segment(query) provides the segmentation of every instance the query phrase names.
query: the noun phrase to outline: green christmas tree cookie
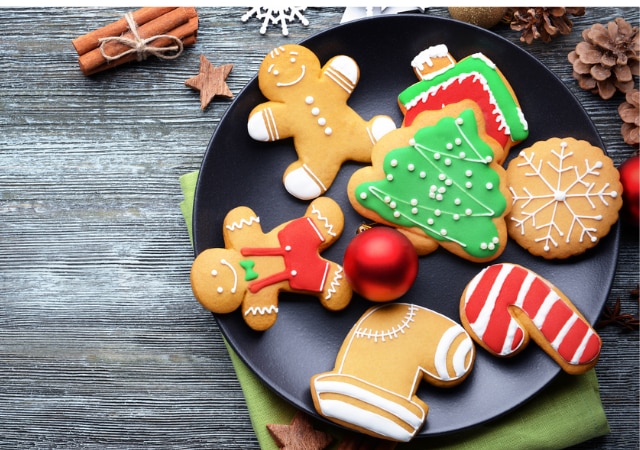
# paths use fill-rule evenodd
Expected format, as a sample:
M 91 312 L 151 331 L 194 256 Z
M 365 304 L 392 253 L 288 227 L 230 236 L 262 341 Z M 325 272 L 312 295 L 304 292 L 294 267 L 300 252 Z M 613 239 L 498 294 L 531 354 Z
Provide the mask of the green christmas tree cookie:
M 393 131 L 374 148 L 372 167 L 359 170 L 352 177 L 349 184 L 350 201 L 359 213 L 376 221 L 396 227 L 410 237 L 420 254 L 430 253 L 439 245 L 464 258 L 476 261 L 488 261 L 496 258 L 503 252 L 507 237 L 504 216 L 508 211 L 509 195 L 504 186 L 505 170 L 494 161 L 494 150 L 499 144 L 485 133 L 482 114 L 473 102 L 463 102 L 440 111 L 422 113 L 410 127 Z

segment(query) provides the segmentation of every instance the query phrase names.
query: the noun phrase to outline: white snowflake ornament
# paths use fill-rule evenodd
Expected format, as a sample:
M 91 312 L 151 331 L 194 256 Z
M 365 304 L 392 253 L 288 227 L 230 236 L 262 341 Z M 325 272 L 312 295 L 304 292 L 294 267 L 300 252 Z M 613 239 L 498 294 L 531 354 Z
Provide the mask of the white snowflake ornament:
M 512 207 L 508 220 L 509 236 L 533 254 L 549 259 L 564 258 L 582 253 L 597 244 L 608 232 L 617 219 L 622 203 L 621 197 L 622 189 L 618 172 L 611 159 L 607 157 L 601 149 L 587 142 L 570 138 L 555 138 L 539 142 L 523 151 L 509 163 L 507 170 L 508 185 L 512 196 Z
M 260 29 L 260 34 L 265 34 L 270 24 L 279 25 L 283 35 L 288 36 L 289 32 L 287 24 L 288 22 L 299 21 L 305 26 L 309 26 L 309 21 L 304 17 L 303 13 L 306 9 L 306 7 L 286 7 L 282 8 L 260 7 L 253 7 L 241 17 L 242 22 L 246 22 L 250 19 L 254 17 L 259 20 L 262 20 L 262 25 Z
M 397 7 L 377 7 L 370 6 L 366 7 L 346 7 L 340 22 L 343 23 L 362 18 L 382 15 L 401 14 L 399 13 L 418 12 L 423 13 L 426 8 L 422 7 L 411 6 Z

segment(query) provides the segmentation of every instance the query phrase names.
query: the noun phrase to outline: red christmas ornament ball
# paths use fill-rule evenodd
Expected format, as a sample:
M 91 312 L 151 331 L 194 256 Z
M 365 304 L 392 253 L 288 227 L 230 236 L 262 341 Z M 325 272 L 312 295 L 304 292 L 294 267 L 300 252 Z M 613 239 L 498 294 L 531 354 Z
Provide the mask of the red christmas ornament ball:
M 406 293 L 415 281 L 418 271 L 418 256 L 413 246 L 407 237 L 393 228 L 381 226 L 374 226 L 359 233 L 349 244 L 345 252 L 343 264 L 346 278 L 351 285 L 354 291 L 369 300 L 377 302 L 385 302 L 397 299 Z
M 620 180 L 623 187 L 623 213 L 629 223 L 638 227 L 640 224 L 640 156 L 636 155 L 629 158 L 619 166 Z

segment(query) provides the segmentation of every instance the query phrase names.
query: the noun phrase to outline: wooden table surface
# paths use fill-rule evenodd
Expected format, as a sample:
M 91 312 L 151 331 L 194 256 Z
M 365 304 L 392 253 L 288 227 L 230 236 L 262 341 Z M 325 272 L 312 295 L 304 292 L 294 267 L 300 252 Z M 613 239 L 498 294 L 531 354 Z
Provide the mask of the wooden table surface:
M 182 198 L 178 177 L 199 168 L 207 143 L 231 101 L 216 98 L 205 111 L 200 109 L 198 94 L 183 83 L 198 72 L 200 54 L 205 54 L 214 65 L 235 64 L 227 82 L 234 95 L 254 76 L 264 55 L 277 44 L 295 42 L 339 23 L 344 8 L 307 8 L 308 26 L 291 22 L 287 38 L 274 26 L 260 36 L 260 20 L 240 21 L 247 8 L 198 8 L 200 24 L 197 44 L 173 61 L 148 60 L 123 66 L 89 78 L 82 75 L 70 40 L 122 17 L 129 9 L 50 8 L 0 9 L 3 36 L 0 42 L 0 442 L 1 448 L 158 447 L 249 449 L 258 447 L 240 388 L 215 321 L 193 298 L 188 279 L 193 255 L 179 207 Z M 577 448 L 638 448 L 638 333 L 609 327 L 599 330 L 605 345 L 596 371 L 612 433 Z M 580 39 L 580 30 L 622 16 L 638 27 L 638 8 L 587 8 L 587 15 L 574 19 L 574 32 L 547 44 L 527 45 L 518 41 L 519 34 L 502 25 L 495 31 L 530 52 L 555 72 L 587 109 L 617 166 L 634 151 L 622 141 L 617 107 L 623 97 L 605 101 L 577 87 L 566 57 Z M 638 301 L 629 294 L 638 282 L 638 232 L 626 225 L 621 232 L 619 261 L 607 305 L 620 299 L 623 310 L 638 315 Z M 448 17 L 447 8 L 430 8 L 426 14 Z M 552 105 L 554 99 L 540 98 L 540 106 Z

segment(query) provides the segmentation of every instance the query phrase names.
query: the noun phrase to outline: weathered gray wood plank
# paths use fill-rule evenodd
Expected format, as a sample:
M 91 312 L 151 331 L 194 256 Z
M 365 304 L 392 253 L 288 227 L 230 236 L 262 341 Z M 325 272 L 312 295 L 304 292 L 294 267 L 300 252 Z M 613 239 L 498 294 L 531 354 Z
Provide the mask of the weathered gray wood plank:
M 184 86 L 184 81 L 197 73 L 201 52 L 215 64 L 235 64 L 227 83 L 235 95 L 254 76 L 265 52 L 281 42 L 295 42 L 338 23 L 344 8 L 309 8 L 305 14 L 311 25 L 291 24 L 287 38 L 273 27 L 262 37 L 259 21 L 240 22 L 244 8 L 199 8 L 200 24 L 198 43 L 173 62 L 152 60 L 129 65 L 88 78 L 80 74 L 71 40 L 122 16 L 128 8 L 29 8 L 0 10 L 0 23 L 12 25 L 0 41 L 0 324 L 0 448 L 139 447 L 170 447 L 232 449 L 257 447 L 241 391 L 215 322 L 193 299 L 188 280 L 192 254 L 178 205 L 182 198 L 177 177 L 198 168 L 208 141 L 231 101 L 217 99 L 204 111 L 200 111 L 198 93 Z M 601 331 L 605 345 L 597 371 L 612 434 L 577 447 L 628 448 L 638 445 L 638 334 L 607 327 Z M 621 14 L 638 26 L 639 12 L 634 8 L 588 8 L 586 16 L 575 19 L 574 33 L 549 44 L 520 45 L 540 59 L 562 79 L 590 113 L 617 165 L 634 151 L 621 140 L 616 109 L 620 99 L 604 102 L 576 87 L 566 55 L 580 39 L 579 31 L 595 22 L 605 23 Z M 620 297 L 624 309 L 637 314 L 638 304 L 627 292 L 638 283 L 638 232 L 624 227 L 617 273 L 608 303 Z M 502 26 L 496 32 L 517 43 L 517 34 Z M 447 17 L 446 8 L 431 8 L 427 13 Z M 552 107 L 553 99 L 540 99 L 541 105 Z

